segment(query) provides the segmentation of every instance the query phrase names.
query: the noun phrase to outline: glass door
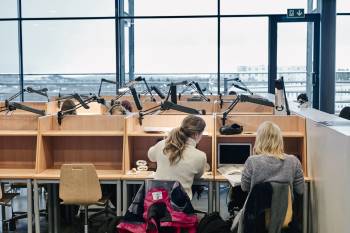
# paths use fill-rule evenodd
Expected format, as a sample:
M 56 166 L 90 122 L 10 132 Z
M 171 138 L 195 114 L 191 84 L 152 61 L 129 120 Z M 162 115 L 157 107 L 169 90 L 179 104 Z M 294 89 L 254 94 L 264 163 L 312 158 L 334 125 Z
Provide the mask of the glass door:
M 284 78 L 287 97 L 289 101 L 295 101 L 300 93 L 306 93 L 314 108 L 319 108 L 319 25 L 319 14 L 307 14 L 304 18 L 290 19 L 283 15 L 278 15 L 270 16 L 269 21 L 269 92 L 274 94 L 274 80 L 283 76 Z

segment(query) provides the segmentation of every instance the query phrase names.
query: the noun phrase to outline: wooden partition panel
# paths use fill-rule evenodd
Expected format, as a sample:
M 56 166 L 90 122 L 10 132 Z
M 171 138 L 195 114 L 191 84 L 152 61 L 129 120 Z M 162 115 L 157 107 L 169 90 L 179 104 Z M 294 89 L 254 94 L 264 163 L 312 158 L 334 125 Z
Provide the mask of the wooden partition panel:
M 32 169 L 34 173 L 36 157 L 37 141 L 38 118 L 36 115 L 26 114 L 18 114 L 14 115 L 0 115 L 0 169 L 12 170 L 25 169 Z
M 148 158 L 148 150 L 158 142 L 161 140 L 165 139 L 165 136 L 129 136 L 128 139 L 128 149 L 130 157 L 129 158 L 129 164 L 126 165 L 126 169 L 127 171 L 131 169 L 136 167 L 136 160 L 146 160 L 148 164 L 149 170 L 156 171 L 156 163 L 151 162 Z M 213 167 L 212 158 L 212 153 L 213 149 L 212 144 L 212 137 L 204 136 L 197 146 L 198 149 L 206 153 L 207 157 L 207 161 L 211 168 Z
M 60 169 L 61 165 L 65 163 L 93 163 L 97 169 L 107 169 L 122 170 L 123 142 L 123 137 L 103 137 L 87 136 L 83 137 L 75 136 L 67 136 L 57 137 L 45 136 L 43 139 L 43 144 L 47 146 L 48 150 L 46 156 L 50 158 L 51 163 L 46 168 Z
M 34 169 L 35 167 L 36 150 L 36 146 L 37 136 L 8 136 L 2 135 L 0 138 L 0 169 Z
M 134 136 L 132 137 L 128 137 L 128 147 L 127 151 L 129 151 L 129 164 L 126 165 L 126 171 L 136 167 L 136 161 L 139 160 L 145 160 L 148 162 L 149 170 L 153 170 L 153 172 L 156 168 L 156 163 L 152 163 L 148 158 L 147 153 L 148 155 L 148 149 L 164 138 L 164 137 L 160 136 L 148 137 L 138 136 Z
M 204 110 L 206 114 L 207 115 L 211 115 L 214 111 L 214 102 L 194 101 L 178 101 L 177 104 L 183 106 L 187 107 L 200 111 Z M 189 115 L 186 113 L 181 112 L 174 110 L 169 110 L 162 112 L 162 115 L 167 115 L 171 114 L 178 115 L 184 114 L 182 115 Z
M 109 132 L 120 133 L 122 136 L 124 133 L 124 117 L 116 115 L 115 116 L 103 115 L 66 115 L 62 120 L 61 126 L 58 123 L 57 116 L 51 116 L 51 128 L 48 130 L 59 131 L 63 133 L 66 131 L 78 131 L 91 132 L 92 134 L 96 132 Z
M 28 131 L 29 131 L 36 134 L 38 127 L 38 116 L 29 114 L 25 115 L 21 115 L 0 115 L 0 134 L 4 134 L 8 133 L 5 131 L 13 131 L 18 132 L 18 134 L 24 133 Z
M 254 114 L 267 115 L 273 115 L 274 113 L 274 108 L 272 107 L 264 106 L 252 103 L 244 102 L 245 103 L 239 102 L 233 109 L 230 113 L 230 115 L 234 115 L 241 114 L 243 115 L 250 114 L 256 115 Z M 231 100 L 226 100 L 221 107 L 220 102 L 221 101 L 215 101 L 214 106 L 214 111 L 219 114 L 224 112 L 229 107 L 231 103 L 234 99 L 229 99 Z
M 151 102 L 151 100 L 150 95 L 141 95 L 140 98 L 141 102 L 145 103 L 146 102 Z M 219 100 L 219 96 L 215 95 L 206 95 L 207 98 L 210 99 L 210 102 L 215 102 L 213 101 Z M 177 101 L 185 101 L 190 98 L 194 96 L 192 95 L 181 95 L 181 99 L 177 98 Z M 127 100 L 131 102 L 133 102 L 134 101 L 132 96 L 130 95 L 126 95 L 122 97 L 121 96 L 120 100 Z M 163 101 L 165 99 L 161 99 L 157 94 L 153 93 L 155 95 L 153 95 L 157 102 Z M 114 96 L 104 96 L 102 97 L 106 100 L 110 100 L 114 98 Z M 167 92 L 163 92 L 163 93 L 166 97 L 168 93 Z
M 47 102 L 22 102 L 20 103 L 26 106 L 39 110 L 44 110 L 46 111 L 47 106 Z M 16 110 L 11 112 L 10 115 L 27 115 L 36 116 L 37 114 L 26 111 L 20 109 L 16 109 Z M 5 104 L 5 103 L 1 101 L 0 104 L 1 107 L 6 105 Z M 0 115 L 4 115 L 7 113 L 5 112 L 1 112 Z
M 207 97 L 211 100 L 210 102 L 202 101 L 185 101 L 190 97 L 194 97 L 192 96 L 186 96 L 181 96 L 181 100 L 178 99 L 178 104 L 184 106 L 192 108 L 199 110 L 205 110 L 208 115 L 213 113 L 214 111 L 214 101 L 217 99 L 216 96 L 209 96 Z M 159 97 L 155 95 L 156 101 L 156 102 L 151 101 L 150 96 L 146 96 L 142 95 L 140 99 L 143 109 L 143 111 L 159 105 L 162 101 Z M 120 98 L 119 101 L 121 101 L 125 100 L 129 101 L 132 107 L 132 112 L 139 112 L 139 111 L 136 107 L 134 100 L 132 96 L 127 95 Z M 186 115 L 186 113 L 181 112 L 173 110 L 168 110 L 162 113 L 163 114 L 167 115 L 168 114 L 177 115 L 182 114 Z M 110 96 L 106 97 L 103 98 L 110 100 L 112 97 Z M 104 111 L 105 113 L 107 109 L 105 107 Z
M 127 117 L 126 132 L 127 137 L 125 149 L 125 171 L 128 171 L 135 166 L 136 161 L 141 159 L 148 161 L 150 170 L 156 170 L 156 165 L 148 160 L 147 153 L 150 147 L 154 145 L 159 141 L 167 137 L 167 132 L 173 128 L 180 126 L 182 121 L 187 115 L 152 115 L 148 116 L 145 116 L 140 126 L 137 116 Z M 206 121 L 206 127 L 203 138 L 198 145 L 198 148 L 206 153 L 208 163 L 210 164 L 211 168 L 215 166 L 213 158 L 214 158 L 214 131 L 214 116 L 210 115 L 200 116 Z M 159 132 L 147 133 L 143 130 L 150 127 L 156 127 L 160 130 L 164 128 L 164 132 Z
M 100 114 L 104 113 L 104 106 L 96 102 L 92 102 L 88 104 L 89 108 L 90 109 L 86 109 L 82 107 L 77 109 L 77 111 L 76 109 L 77 115 L 83 115 Z M 52 115 L 57 114 L 60 110 L 64 101 L 60 101 L 59 105 L 57 100 L 53 100 L 46 104 L 46 109 L 47 115 Z M 77 101 L 73 101 L 77 104 L 79 103 Z
M 298 157 L 302 164 L 305 174 L 307 170 L 306 150 L 306 142 L 305 119 L 302 117 L 293 115 L 291 116 L 262 115 L 241 115 L 229 116 L 226 122 L 228 126 L 234 123 L 236 123 L 243 126 L 243 131 L 241 134 L 231 135 L 221 135 L 219 130 L 222 125 L 222 116 L 217 114 L 216 121 L 216 147 L 218 143 L 250 143 L 253 147 L 255 142 L 256 132 L 258 128 L 263 122 L 268 121 L 274 122 L 276 124 L 281 128 L 284 141 L 285 153 L 294 155 Z M 215 159 L 217 164 L 217 157 L 216 155 Z M 217 155 L 217 151 L 215 154 Z
M 114 170 L 121 173 L 124 171 L 123 164 L 125 124 L 125 120 L 123 116 L 98 115 L 76 115 L 74 116 L 65 116 L 60 126 L 57 121 L 57 116 L 49 116 L 40 118 L 39 122 L 40 136 L 38 151 L 37 168 L 37 174 L 46 171 L 44 170 L 60 169 L 60 166 L 65 163 L 93 163 L 97 170 Z
M 285 134 L 293 133 L 293 136 L 297 134 L 303 136 L 305 135 L 305 119 L 301 117 L 294 115 L 289 116 L 267 115 L 242 115 L 238 116 L 229 116 L 226 121 L 226 126 L 231 124 L 236 123 L 243 126 L 243 133 L 255 133 L 260 124 L 266 121 L 271 121 L 278 125 Z M 216 121 L 217 127 L 217 131 L 222 125 L 222 115 L 217 115 L 217 119 Z
M 127 118 L 127 135 L 152 135 L 145 132 L 144 129 L 146 127 L 156 127 L 173 128 L 178 127 L 180 126 L 182 121 L 187 115 L 152 115 L 144 116 L 142 121 L 142 125 L 139 124 L 138 114 L 133 116 Z M 201 117 L 205 120 L 206 124 L 206 128 L 204 132 L 204 134 L 211 135 L 213 135 L 214 131 L 214 116 L 212 115 L 202 115 L 198 116 Z

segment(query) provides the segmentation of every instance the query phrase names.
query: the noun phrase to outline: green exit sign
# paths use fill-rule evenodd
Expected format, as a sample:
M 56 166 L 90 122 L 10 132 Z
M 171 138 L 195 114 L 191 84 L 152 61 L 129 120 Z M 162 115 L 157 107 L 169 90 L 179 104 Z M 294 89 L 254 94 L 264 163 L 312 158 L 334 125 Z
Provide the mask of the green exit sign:
M 305 14 L 304 9 L 287 9 L 287 17 L 290 18 L 304 18 L 305 16 Z

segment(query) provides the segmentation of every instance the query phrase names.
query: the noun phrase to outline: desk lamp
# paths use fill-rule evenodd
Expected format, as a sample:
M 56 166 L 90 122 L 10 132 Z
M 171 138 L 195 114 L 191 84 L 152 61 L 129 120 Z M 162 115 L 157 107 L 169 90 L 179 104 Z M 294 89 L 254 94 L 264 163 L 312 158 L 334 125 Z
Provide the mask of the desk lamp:
M 282 115 L 285 114 L 290 115 L 290 111 L 288 102 L 286 94 L 284 80 L 283 76 L 279 79 L 275 80 L 275 108 L 276 112 L 278 115 Z
M 139 114 L 139 122 L 141 126 L 144 115 L 151 115 L 158 112 L 162 112 L 170 109 L 190 114 L 199 115 L 204 115 L 206 114 L 205 110 L 198 110 L 184 106 L 178 104 L 171 101 L 169 101 L 169 99 L 174 90 L 172 87 L 173 87 L 180 83 L 172 83 L 170 86 L 166 99 L 158 105 L 144 111 L 140 111 Z M 176 96 L 176 90 L 175 92 L 175 98 Z
M 237 96 L 232 102 L 230 105 L 223 113 L 222 122 L 224 127 L 228 115 L 234 108 L 239 102 L 248 102 L 265 106 L 273 107 L 275 106 L 274 103 L 273 103 L 268 100 L 267 99 L 256 96 L 245 95 L 241 94 L 242 95 L 237 95 Z
M 91 108 L 87 105 L 90 104 L 88 103 L 95 102 L 105 105 L 105 100 L 102 98 L 95 96 L 97 95 L 92 94 L 88 97 L 84 99 L 77 93 L 73 93 L 75 94 L 72 94 L 72 98 L 76 99 L 78 102 L 79 103 L 75 105 L 70 109 L 69 109 L 62 111 L 62 110 L 57 113 L 58 120 L 58 124 L 61 125 L 63 118 L 66 114 L 71 112 L 82 107 L 86 108 L 84 109 L 88 109 Z
M 98 91 L 98 97 L 100 97 L 102 87 L 103 83 L 108 83 L 117 85 L 117 82 L 103 78 L 102 78 L 100 82 L 99 88 Z
M 203 91 L 207 90 L 201 88 L 198 82 L 193 81 L 189 82 L 186 81 L 185 87 L 182 91 L 178 96 L 179 96 L 179 100 L 181 99 L 181 95 L 185 93 L 190 88 L 194 91 L 191 93 L 196 92 L 198 94 L 199 94 L 201 100 L 205 101 L 210 102 L 210 99 L 204 95 Z
M 76 93 L 63 95 L 60 92 L 58 95 L 58 98 L 56 99 L 58 108 L 61 108 L 61 102 L 64 102 L 64 100 L 71 99 L 75 99 L 79 101 L 79 97 L 81 100 L 82 98 L 84 99 L 88 98 L 93 94 L 89 93 L 91 94 L 79 94 L 77 95 Z
M 235 78 L 231 79 L 226 79 L 226 82 L 231 81 L 233 81 L 232 86 L 233 86 L 238 89 L 242 90 L 250 94 L 250 95 L 254 95 L 254 94 L 246 85 L 243 81 L 238 78 Z M 222 96 L 221 92 L 219 96 L 220 100 L 220 108 L 224 107 L 223 106 L 224 101 L 225 102 L 222 97 Z
M 23 89 L 9 98 L 5 100 L 5 106 L 4 106 L 0 108 L 0 112 L 7 111 L 15 111 L 16 109 L 20 109 L 26 111 L 36 114 L 40 115 L 45 116 L 45 112 L 44 110 L 40 110 L 29 107 L 17 102 L 12 102 L 13 100 L 22 94 L 26 92 L 29 93 L 33 93 L 44 96 L 49 100 L 47 92 L 49 90 L 46 88 L 36 90 L 31 87 L 28 87 Z

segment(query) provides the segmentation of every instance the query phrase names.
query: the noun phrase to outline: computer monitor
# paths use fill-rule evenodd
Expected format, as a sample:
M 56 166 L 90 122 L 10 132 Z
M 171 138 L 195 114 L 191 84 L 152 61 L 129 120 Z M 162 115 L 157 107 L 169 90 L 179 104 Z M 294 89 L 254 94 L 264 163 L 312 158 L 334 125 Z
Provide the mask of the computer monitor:
M 219 167 L 225 165 L 243 165 L 252 152 L 252 144 L 248 143 L 219 143 L 218 146 L 218 165 Z

